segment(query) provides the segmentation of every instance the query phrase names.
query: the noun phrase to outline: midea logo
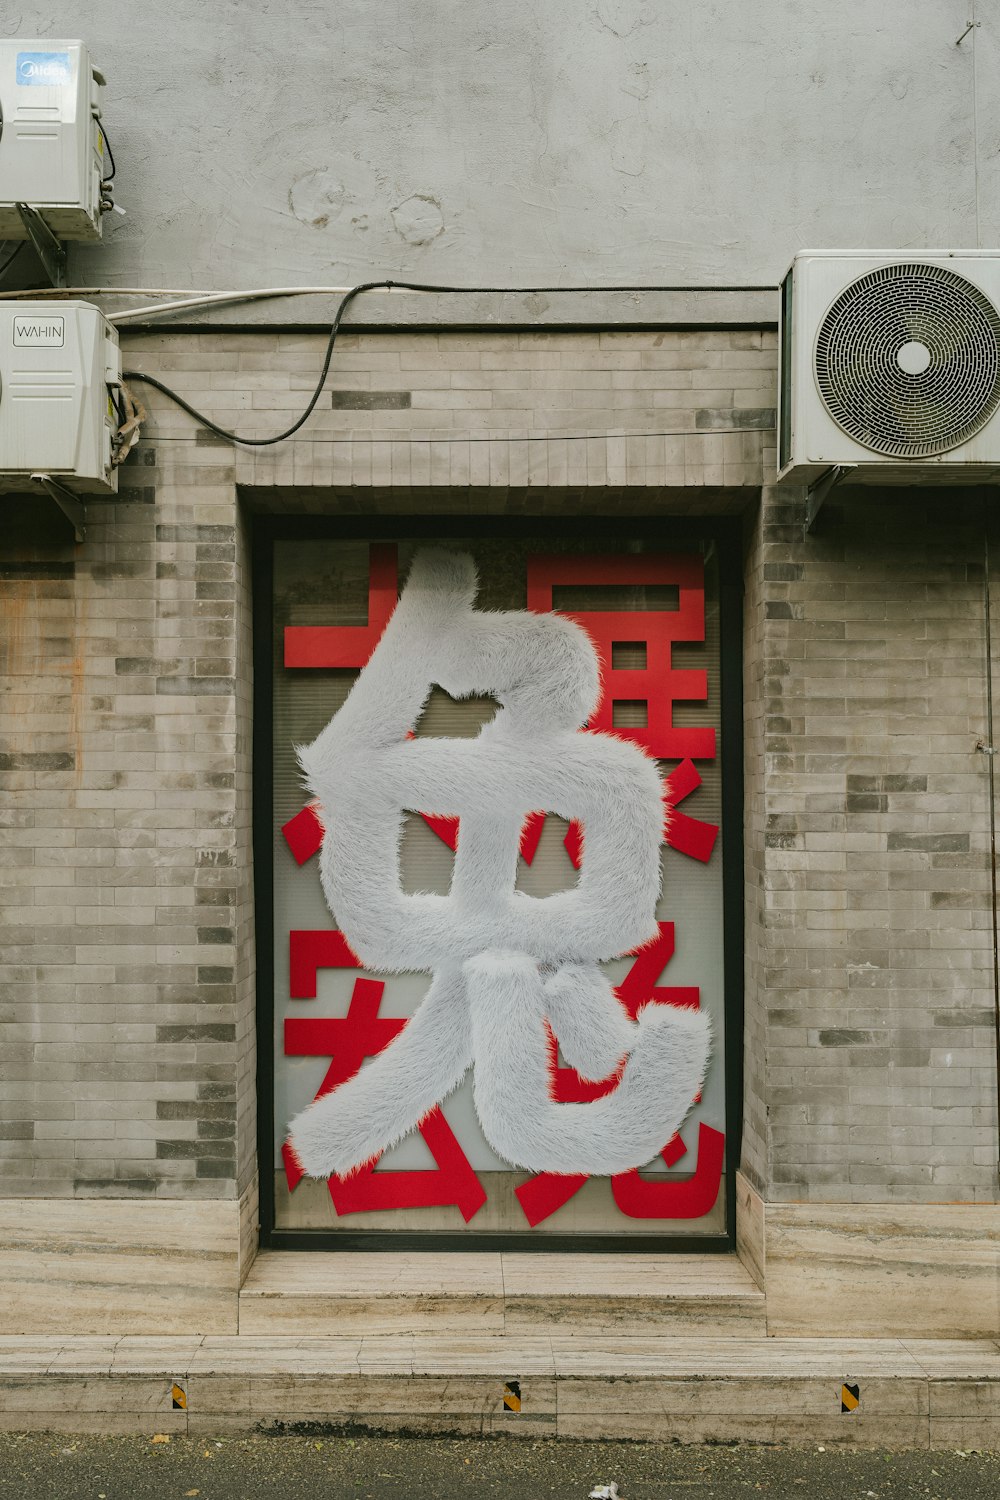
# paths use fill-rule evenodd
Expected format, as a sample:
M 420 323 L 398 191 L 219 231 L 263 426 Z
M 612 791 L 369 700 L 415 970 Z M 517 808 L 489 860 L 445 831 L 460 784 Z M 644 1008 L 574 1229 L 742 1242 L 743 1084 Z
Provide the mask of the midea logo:
M 17 56 L 16 69 L 17 82 L 22 85 L 55 86 L 70 82 L 70 70 L 69 55 L 65 53 L 22 53 Z

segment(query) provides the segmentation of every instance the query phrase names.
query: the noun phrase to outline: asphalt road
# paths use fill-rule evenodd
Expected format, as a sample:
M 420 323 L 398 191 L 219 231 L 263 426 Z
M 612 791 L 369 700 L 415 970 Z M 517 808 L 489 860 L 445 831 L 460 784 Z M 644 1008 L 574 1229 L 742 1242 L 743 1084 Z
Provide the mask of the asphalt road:
M 759 1494 L 780 1500 L 1000 1500 L 1000 1452 L 873 1453 L 753 1447 L 690 1447 L 633 1443 L 392 1438 L 332 1438 L 278 1437 L 179 1439 L 156 1443 L 147 1438 L 0 1434 L 0 1497 L 21 1500 L 234 1500 L 460 1500 L 586 1500 L 593 1488 L 617 1482 L 620 1500 L 748 1500 Z

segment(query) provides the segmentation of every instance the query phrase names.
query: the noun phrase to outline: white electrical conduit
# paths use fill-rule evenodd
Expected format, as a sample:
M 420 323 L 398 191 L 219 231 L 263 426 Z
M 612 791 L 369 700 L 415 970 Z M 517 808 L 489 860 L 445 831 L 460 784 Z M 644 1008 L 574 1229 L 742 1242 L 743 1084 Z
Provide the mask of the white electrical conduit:
M 203 308 L 224 304 L 290 296 L 327 295 L 342 296 L 354 288 L 346 287 L 307 287 L 260 289 L 238 292 L 228 292 L 202 295 L 175 302 L 162 304 L 152 308 L 127 309 L 119 313 L 108 314 L 108 320 L 116 326 L 125 323 L 164 313 Z M 411 288 L 391 286 L 368 289 L 382 293 L 409 292 L 414 295 L 427 295 L 423 292 L 416 292 Z
M 152 298 L 164 296 L 211 297 L 220 294 L 191 288 L 175 289 L 165 288 L 153 289 L 122 287 L 77 287 L 75 288 L 39 288 L 15 290 L 0 292 L 0 300 L 34 300 L 40 298 L 64 298 L 87 295 L 114 296 L 134 296 L 139 295 Z
M 181 296 L 182 300 L 144 308 L 133 308 L 106 314 L 108 321 L 115 325 L 147 318 L 154 315 L 209 307 L 223 304 L 291 296 L 318 295 L 342 296 L 353 289 L 347 286 L 324 286 L 320 287 L 291 287 L 219 292 L 189 292 L 184 289 L 93 288 L 53 289 L 0 293 L 0 299 L 33 299 L 40 296 L 54 297 L 139 295 L 153 298 L 161 296 Z M 392 286 L 372 289 L 384 292 L 404 292 L 412 289 Z M 426 295 L 421 292 L 410 292 L 415 295 Z
M 184 289 L 154 289 L 102 287 L 41 289 L 26 291 L 0 292 L 0 301 L 5 300 L 45 297 L 62 298 L 77 296 L 141 296 L 145 297 L 178 296 L 181 300 L 144 308 L 132 308 L 106 314 L 109 322 L 116 326 L 168 313 L 201 309 L 227 304 L 294 296 L 343 296 L 355 289 L 348 286 L 318 286 L 314 287 L 286 287 L 218 292 L 203 292 Z M 447 286 L 420 288 L 404 284 L 365 286 L 366 291 L 387 294 L 407 293 L 411 295 L 452 294 L 490 294 L 504 296 L 516 296 L 542 291 L 635 293 L 639 292 L 690 291 L 727 292 L 740 291 L 775 291 L 774 287 L 748 286 L 693 287 L 633 286 L 522 288 L 464 288 Z

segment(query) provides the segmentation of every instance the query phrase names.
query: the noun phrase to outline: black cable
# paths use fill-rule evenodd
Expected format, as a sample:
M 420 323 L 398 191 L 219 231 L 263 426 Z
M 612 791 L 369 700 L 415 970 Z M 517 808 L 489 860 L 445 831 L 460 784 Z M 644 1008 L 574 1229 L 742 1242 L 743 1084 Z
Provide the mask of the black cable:
M 303 413 L 292 426 L 275 436 L 264 438 L 245 438 L 223 428 L 192 406 L 177 393 L 153 376 L 138 371 L 123 371 L 122 379 L 141 381 L 157 389 L 209 430 L 229 441 L 245 446 L 270 446 L 285 440 L 301 428 L 317 405 L 329 371 L 336 339 L 344 313 L 352 300 L 363 292 L 396 287 L 405 290 L 425 292 L 446 291 L 458 291 L 463 289 L 385 280 L 361 284 L 349 290 L 340 301 L 331 327 L 319 380 Z
M 27 244 L 27 240 L 21 240 L 10 255 L 0 265 L 0 276 L 3 276 Z
M 103 176 L 102 180 L 105 182 L 110 182 L 114 179 L 116 170 L 116 165 L 110 141 L 105 128 L 103 120 L 99 124 L 104 145 L 106 149 L 111 168 L 110 172 Z
M 317 405 L 330 369 L 334 347 L 344 313 L 355 297 L 367 291 L 395 288 L 414 292 L 497 295 L 520 295 L 566 291 L 574 293 L 600 291 L 684 291 L 692 288 L 638 287 L 585 287 L 537 288 L 457 287 L 384 280 L 359 285 L 352 288 L 341 299 L 332 323 L 319 380 L 304 411 L 294 424 L 279 434 L 265 438 L 242 437 L 223 428 L 195 408 L 176 392 L 155 377 L 140 371 L 122 371 L 123 380 L 143 382 L 158 390 L 207 429 L 228 441 L 245 446 L 270 446 L 286 440 L 303 426 Z M 775 291 L 773 287 L 721 288 L 710 289 L 720 291 Z
M 170 388 L 154 377 L 138 371 L 122 371 L 122 378 L 131 381 L 138 380 L 156 388 L 209 430 L 229 441 L 246 446 L 270 446 L 285 440 L 301 428 L 317 405 L 330 368 L 336 338 L 344 312 L 351 301 L 358 295 L 366 291 L 405 285 L 388 281 L 360 284 L 349 290 L 339 304 L 330 330 L 320 377 L 305 410 L 292 426 L 277 435 L 266 438 L 244 438 L 221 427 L 196 409 Z M 417 288 L 406 286 L 410 291 Z

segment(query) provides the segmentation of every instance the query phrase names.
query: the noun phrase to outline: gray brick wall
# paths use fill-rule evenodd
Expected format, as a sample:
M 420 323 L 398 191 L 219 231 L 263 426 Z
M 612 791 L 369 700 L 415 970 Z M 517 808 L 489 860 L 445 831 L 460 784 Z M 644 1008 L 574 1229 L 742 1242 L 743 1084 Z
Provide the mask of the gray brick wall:
M 245 919 L 249 869 L 236 781 L 247 782 L 245 742 L 237 746 L 236 534 L 231 476 L 224 519 L 202 516 L 196 485 L 179 490 L 170 454 L 145 441 L 129 463 L 117 503 L 89 503 L 86 544 L 75 549 L 40 533 L 41 512 L 4 543 L 0 565 L 5 644 L 0 751 L 4 825 L 0 1026 L 0 1191 L 9 1196 L 231 1196 L 235 1189 L 237 1050 L 248 1032 L 247 975 L 238 973 L 234 942 L 239 911 Z M 184 459 L 184 475 L 197 474 L 206 456 L 198 450 Z M 58 566 L 72 576 L 46 577 Z
M 804 538 L 802 497 L 767 491 L 752 550 L 747 664 L 751 731 L 748 737 L 748 1175 L 766 1182 L 770 1198 L 845 1201 L 995 1201 L 997 1194 L 988 764 L 975 745 L 986 733 L 983 541 L 986 513 L 981 499 L 906 489 L 828 500 L 817 533 Z
M 233 1196 L 254 1174 L 253 912 L 250 831 L 251 601 L 244 509 L 562 513 L 746 511 L 746 1069 L 744 1171 L 768 1198 L 921 1201 L 996 1197 L 986 779 L 983 679 L 981 507 L 909 494 L 827 502 L 822 531 L 804 540 L 802 495 L 766 490 L 760 507 L 751 494 L 773 470 L 774 336 L 764 331 L 346 335 L 338 349 L 330 395 L 300 438 L 272 449 L 233 451 L 151 393 L 150 419 L 115 502 L 91 502 L 84 546 L 7 527 L 0 558 L 0 1195 Z M 131 333 L 125 363 L 156 372 L 222 421 L 262 435 L 299 410 L 322 357 L 322 334 Z
M 765 824 L 767 772 L 764 735 L 766 653 L 767 649 L 762 554 L 775 529 L 775 504 L 768 507 L 756 506 L 747 521 L 744 575 L 744 821 L 746 834 L 744 859 L 744 1073 L 742 1169 L 749 1181 L 766 1198 L 768 1183 L 767 1062 L 767 878 L 762 831 Z
M 459 495 L 468 491 L 667 486 L 689 489 L 688 509 L 697 513 L 706 490 L 760 485 L 764 450 L 771 446 L 775 396 L 774 335 L 756 330 L 688 332 L 345 334 L 339 338 L 329 386 L 308 425 L 293 442 L 237 454 L 238 481 L 265 486 L 353 486 L 395 491 L 397 500 L 415 490 L 448 485 Z M 219 422 L 253 437 L 273 434 L 300 412 L 321 365 L 324 340 L 319 335 L 202 333 L 188 337 L 148 333 L 128 336 L 128 367 L 158 373 Z M 160 439 L 189 442 L 193 423 L 162 396 L 144 388 Z M 200 365 L 196 343 L 211 363 Z

